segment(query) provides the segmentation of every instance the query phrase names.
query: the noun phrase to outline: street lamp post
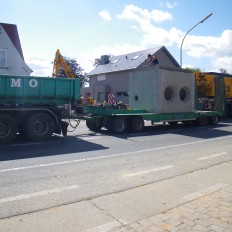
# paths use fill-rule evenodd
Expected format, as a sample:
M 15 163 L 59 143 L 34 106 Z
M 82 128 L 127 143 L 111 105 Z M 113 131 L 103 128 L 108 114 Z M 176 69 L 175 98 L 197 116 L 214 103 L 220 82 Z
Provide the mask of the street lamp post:
M 210 14 L 200 21 L 190 29 L 188 31 L 183 38 L 181 45 L 180 54 L 180 65 L 182 68 L 182 47 L 184 40 L 188 33 L 192 30 L 198 25 L 201 23 L 202 23 L 207 20 L 211 15 L 212 17 L 212 13 L 210 13 Z

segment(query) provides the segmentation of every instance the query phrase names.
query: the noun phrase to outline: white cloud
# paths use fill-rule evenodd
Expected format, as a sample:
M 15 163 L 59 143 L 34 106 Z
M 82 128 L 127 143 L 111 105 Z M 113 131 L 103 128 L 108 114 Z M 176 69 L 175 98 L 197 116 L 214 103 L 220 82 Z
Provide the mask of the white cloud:
M 117 18 L 120 19 L 125 19 L 134 20 L 140 23 L 141 25 L 143 22 L 147 23 L 151 22 L 155 22 L 157 23 L 165 21 L 170 20 L 172 19 L 172 15 L 170 13 L 158 10 L 155 9 L 149 12 L 147 9 L 142 9 L 132 4 L 131 5 L 127 5 L 122 13 L 122 14 L 117 15 Z
M 53 68 L 53 64 L 50 63 L 52 62 L 43 58 L 39 55 L 34 55 L 30 57 L 29 56 L 26 60 L 26 63 L 33 71 L 31 75 L 34 76 L 52 76 Z
M 98 13 L 103 20 L 111 21 L 112 19 L 111 15 L 107 10 L 103 10 L 99 12 Z
M 228 73 L 232 74 L 232 56 L 225 56 L 223 57 L 217 58 L 216 60 L 212 62 L 213 66 L 215 70 L 220 71 L 218 70 L 222 68 L 225 69 Z
M 182 39 L 186 32 L 183 32 L 174 27 L 168 30 L 166 30 L 153 24 L 153 22 L 157 22 L 156 23 L 172 19 L 172 15 L 170 13 L 156 10 L 149 11 L 145 9 L 142 9 L 134 5 L 126 5 L 121 15 L 117 15 L 117 18 L 127 20 L 133 20 L 137 22 L 139 27 L 143 33 L 141 43 L 141 47 L 146 48 L 146 47 L 165 46 L 177 46 L 179 49 Z M 209 58 L 211 62 L 213 67 L 218 70 L 222 68 L 226 69 L 229 73 L 232 73 L 232 30 L 224 30 L 220 36 L 200 36 L 188 35 L 185 40 L 183 46 L 183 52 L 186 51 L 188 55 L 197 59 L 205 58 Z M 175 1 L 173 4 L 173 6 L 177 4 Z
M 195 57 L 198 58 L 206 57 L 210 59 L 213 66 L 215 70 L 219 71 L 219 68 L 223 68 L 225 69 L 230 73 L 232 73 L 232 46 L 231 48 L 232 40 L 232 30 L 226 30 L 222 32 L 222 33 L 219 37 L 207 36 L 188 36 L 184 42 L 183 46 L 189 56 Z
M 173 3 L 169 2 L 166 2 L 167 9 L 168 8 L 173 8 L 179 4 L 176 2 L 171 2 Z
M 135 51 L 143 50 L 145 48 L 140 45 L 137 45 L 125 44 L 123 45 L 117 45 L 109 47 L 105 46 L 102 46 L 97 48 L 91 52 L 91 56 L 89 53 L 83 54 L 82 55 L 77 57 L 77 60 L 80 60 L 80 65 L 87 73 L 94 69 L 93 63 L 95 58 L 100 58 L 102 54 L 103 55 L 111 55 L 113 56 L 120 55 L 128 53 Z
M 221 36 L 217 37 L 209 36 L 190 36 L 186 39 L 185 44 L 185 48 L 188 52 L 188 54 L 194 57 L 205 57 L 226 56 L 232 56 L 232 45 L 231 47 L 232 41 L 232 30 L 226 30 L 222 32 Z

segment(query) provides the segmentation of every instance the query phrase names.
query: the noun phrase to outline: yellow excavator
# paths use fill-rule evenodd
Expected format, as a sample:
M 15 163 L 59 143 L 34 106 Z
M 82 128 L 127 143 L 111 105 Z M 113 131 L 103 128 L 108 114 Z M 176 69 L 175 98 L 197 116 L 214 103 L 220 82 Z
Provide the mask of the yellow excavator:
M 57 49 L 54 61 L 53 72 L 53 77 L 58 77 L 59 75 L 59 71 L 61 66 L 62 67 L 64 71 L 67 78 L 75 78 L 75 76 L 68 64 L 63 57 L 60 52 L 59 49 Z

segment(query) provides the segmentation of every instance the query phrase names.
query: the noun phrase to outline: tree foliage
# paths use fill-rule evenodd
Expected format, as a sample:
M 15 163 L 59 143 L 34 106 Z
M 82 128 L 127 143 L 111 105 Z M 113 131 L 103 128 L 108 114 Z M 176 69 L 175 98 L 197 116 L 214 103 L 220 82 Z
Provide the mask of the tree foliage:
M 219 69 L 220 73 L 225 74 L 229 74 L 226 69 L 222 68 Z
M 186 67 L 185 69 L 190 71 L 193 72 L 204 72 L 204 70 L 197 67 L 191 68 L 193 67 Z
M 83 68 L 77 63 L 76 59 L 68 57 L 63 56 L 63 58 L 68 65 L 75 77 L 80 79 L 80 83 L 81 87 L 84 87 L 89 81 L 89 79 L 86 73 L 85 73 Z M 65 71 L 64 70 L 61 64 L 59 71 L 59 76 L 62 77 L 66 77 Z

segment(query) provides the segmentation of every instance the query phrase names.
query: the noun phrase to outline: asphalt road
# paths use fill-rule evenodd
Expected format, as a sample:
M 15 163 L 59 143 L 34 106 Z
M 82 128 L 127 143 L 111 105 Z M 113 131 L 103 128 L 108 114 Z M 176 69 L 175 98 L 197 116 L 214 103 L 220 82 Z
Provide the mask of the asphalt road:
M 232 145 L 231 141 L 232 135 L 232 120 L 224 120 L 215 126 L 197 127 L 191 127 L 181 124 L 175 126 L 165 125 L 146 126 L 145 132 L 138 134 L 128 134 L 117 136 L 112 136 L 106 130 L 99 133 L 94 133 L 88 130 L 83 121 L 79 127 L 66 138 L 55 136 L 49 141 L 38 143 L 27 141 L 19 137 L 12 144 L 0 145 L 0 218 L 4 218 L 41 210 L 67 204 L 91 199 L 96 197 L 118 192 L 179 176 L 186 173 L 192 173 L 197 170 L 202 170 L 232 160 Z

